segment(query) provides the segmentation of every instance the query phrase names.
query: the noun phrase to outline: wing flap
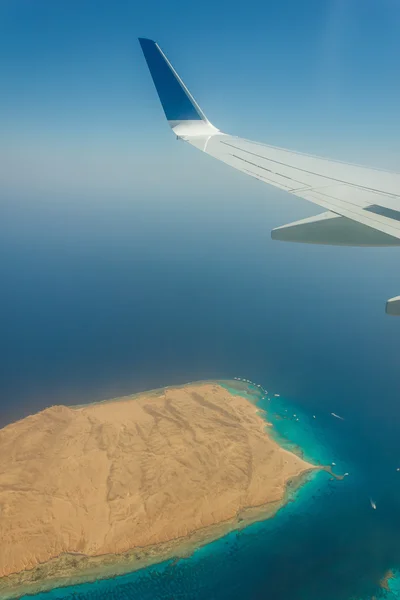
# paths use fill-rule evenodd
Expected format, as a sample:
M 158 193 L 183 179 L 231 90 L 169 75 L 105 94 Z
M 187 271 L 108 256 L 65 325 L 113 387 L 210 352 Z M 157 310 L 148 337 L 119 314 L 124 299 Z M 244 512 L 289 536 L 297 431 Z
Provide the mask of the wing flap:
M 319 215 L 298 221 L 273 229 L 271 233 L 272 239 L 276 240 L 302 243 L 326 245 L 363 246 L 395 246 L 400 245 L 400 239 L 395 238 L 375 229 L 365 226 L 355 221 L 329 211 Z
M 398 296 L 388 300 L 386 304 L 386 313 L 393 316 L 400 316 L 400 296 Z

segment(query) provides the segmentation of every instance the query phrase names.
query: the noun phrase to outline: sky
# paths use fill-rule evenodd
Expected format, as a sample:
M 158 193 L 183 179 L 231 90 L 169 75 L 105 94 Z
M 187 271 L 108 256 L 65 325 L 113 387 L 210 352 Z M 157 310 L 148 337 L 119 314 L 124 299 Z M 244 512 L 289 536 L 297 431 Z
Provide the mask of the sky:
M 2 0 L 0 4 L 0 69 L 2 80 L 0 99 L 0 194 L 16 195 L 109 194 L 156 193 L 173 182 L 174 192 L 179 194 L 190 181 L 207 193 L 212 185 L 234 192 L 236 180 L 225 166 L 212 167 L 206 159 L 175 144 L 169 133 L 137 40 L 140 35 L 157 40 L 209 118 L 221 130 L 271 144 L 383 168 L 396 169 L 399 161 L 400 122 L 398 115 L 400 84 L 398 73 L 400 6 L 398 0 L 287 0 L 281 3 L 250 0 L 246 3 L 206 0 L 193 10 L 185 2 L 86 0 Z

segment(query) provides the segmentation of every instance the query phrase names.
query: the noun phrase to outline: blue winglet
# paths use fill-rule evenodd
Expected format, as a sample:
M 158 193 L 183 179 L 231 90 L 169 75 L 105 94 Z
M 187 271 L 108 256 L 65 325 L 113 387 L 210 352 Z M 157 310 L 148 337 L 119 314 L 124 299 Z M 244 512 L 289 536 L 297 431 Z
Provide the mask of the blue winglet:
M 178 122 L 185 121 L 207 121 L 205 116 L 168 60 L 157 44 L 152 40 L 144 38 L 138 38 L 165 114 L 168 121 Z

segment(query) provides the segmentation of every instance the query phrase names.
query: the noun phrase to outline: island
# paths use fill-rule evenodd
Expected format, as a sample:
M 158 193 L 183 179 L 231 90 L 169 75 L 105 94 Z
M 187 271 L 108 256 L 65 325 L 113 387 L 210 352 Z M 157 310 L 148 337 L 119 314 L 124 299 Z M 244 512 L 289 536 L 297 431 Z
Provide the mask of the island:
M 0 429 L 0 597 L 9 598 L 126 573 L 169 558 L 186 556 L 199 546 L 255 521 L 272 516 L 287 501 L 288 489 L 298 486 L 309 472 L 318 468 L 280 446 L 268 432 L 268 425 L 245 389 L 233 389 L 228 383 L 208 381 L 166 388 L 96 403 L 71 407 L 56 405 Z

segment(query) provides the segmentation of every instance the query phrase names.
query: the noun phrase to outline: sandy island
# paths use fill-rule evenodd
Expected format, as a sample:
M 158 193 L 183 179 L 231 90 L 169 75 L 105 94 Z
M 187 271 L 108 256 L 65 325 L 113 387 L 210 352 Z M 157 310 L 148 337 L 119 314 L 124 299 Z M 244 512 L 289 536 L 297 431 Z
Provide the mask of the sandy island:
M 129 572 L 168 558 L 187 555 L 196 547 L 251 522 L 272 516 L 286 500 L 288 487 L 299 485 L 304 475 L 317 467 L 279 446 L 268 434 L 265 421 L 257 412 L 256 406 L 244 397 L 228 391 L 213 381 L 160 390 L 78 407 L 54 406 L 10 425 L 0 431 L 0 597 L 7 598 Z

